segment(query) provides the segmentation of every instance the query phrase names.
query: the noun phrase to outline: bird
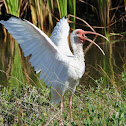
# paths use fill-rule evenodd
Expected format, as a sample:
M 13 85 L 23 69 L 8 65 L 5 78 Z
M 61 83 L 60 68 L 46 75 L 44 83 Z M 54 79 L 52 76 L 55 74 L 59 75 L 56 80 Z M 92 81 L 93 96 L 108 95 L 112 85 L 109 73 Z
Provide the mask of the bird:
M 54 28 L 54 29 L 50 37 L 49 37 L 41 30 L 33 24 L 30 22 L 26 20 L 7 13 L 4 13 L 0 15 L 0 23 L 4 25 L 4 26 L 17 42 L 20 46 L 21 47 L 25 57 L 26 57 L 30 55 L 29 63 L 30 62 L 32 67 L 34 67 L 34 72 L 35 70 L 36 74 L 40 73 L 40 80 L 42 79 L 44 84 L 45 83 L 47 87 L 50 87 L 51 93 L 51 101 L 56 103 L 60 103 L 61 115 L 63 111 L 63 97 L 65 93 L 70 92 L 70 98 L 69 102 L 70 116 L 72 119 L 72 108 L 71 110 L 72 102 L 72 97 L 75 92 L 77 86 L 78 86 L 79 82 L 85 71 L 85 62 L 84 57 L 83 44 L 84 44 L 86 40 L 96 45 L 104 55 L 104 51 L 93 41 L 86 36 L 86 34 L 92 34 L 100 36 L 108 40 L 106 37 L 98 33 L 89 31 L 85 31 L 81 29 L 77 29 L 73 31 L 70 35 L 70 40 L 73 52 L 71 51 L 68 43 L 68 39 L 70 28 L 68 21 L 68 18 L 64 17 L 59 20 Z

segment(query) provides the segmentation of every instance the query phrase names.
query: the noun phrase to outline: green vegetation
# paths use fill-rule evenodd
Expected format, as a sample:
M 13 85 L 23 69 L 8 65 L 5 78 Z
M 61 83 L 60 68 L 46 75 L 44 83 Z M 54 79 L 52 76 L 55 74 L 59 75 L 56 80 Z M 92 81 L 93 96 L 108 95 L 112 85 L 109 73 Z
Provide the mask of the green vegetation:
M 95 89 L 91 87 L 87 89 L 82 85 L 79 86 L 73 98 L 73 107 L 72 105 L 73 120 L 74 121 L 70 122 L 70 118 L 68 104 L 68 95 L 69 94 L 65 95 L 63 117 L 60 114 L 59 106 L 52 103 L 50 103 L 49 89 L 44 86 L 43 87 L 42 89 L 38 89 L 33 86 L 26 84 L 21 84 L 20 88 L 21 90 L 17 92 L 15 87 L 12 91 L 10 95 L 8 92 L 8 88 L 3 87 L 3 89 L 1 86 L 0 95 L 0 125 L 11 125 L 15 126 L 22 125 L 28 126 L 51 125 L 58 125 L 58 119 L 63 118 L 64 124 L 66 125 L 79 126 L 83 125 L 90 126 L 90 125 L 97 126 L 105 125 L 114 126 L 120 125 L 121 126 L 125 126 L 126 120 L 126 95 L 124 89 L 121 93 L 116 87 L 107 88 L 103 88 L 100 86 L 104 83 L 102 78 L 94 82 L 98 85 Z M 122 82 L 126 84 L 126 73 L 122 73 Z

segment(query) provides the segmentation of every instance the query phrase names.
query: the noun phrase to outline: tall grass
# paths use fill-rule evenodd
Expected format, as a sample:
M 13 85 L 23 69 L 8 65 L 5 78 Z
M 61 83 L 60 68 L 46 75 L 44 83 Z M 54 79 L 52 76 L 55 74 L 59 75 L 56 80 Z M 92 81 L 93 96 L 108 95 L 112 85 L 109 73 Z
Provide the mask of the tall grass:
M 64 17 L 68 15 L 68 11 L 69 9 L 69 13 L 75 16 L 76 14 L 76 0 L 57 0 L 57 4 L 59 12 L 60 18 Z M 74 29 L 75 29 L 75 25 L 74 23 L 70 26 Z M 72 16 L 71 21 L 75 22 L 75 18 L 73 17 Z
M 67 7 L 68 3 L 67 5 L 67 0 L 57 0 L 57 4 L 59 12 L 60 18 L 64 17 L 62 16 L 67 16 Z
M 10 75 L 15 77 L 20 78 L 18 79 L 24 83 L 25 81 L 25 77 L 23 72 L 23 68 L 22 64 L 21 59 L 20 49 L 17 42 L 13 40 L 11 35 L 10 37 L 10 40 L 12 40 L 11 47 L 12 45 L 14 46 L 14 50 L 13 51 L 15 52 L 11 53 L 14 55 L 12 56 L 14 60 L 12 64 L 11 63 Z M 19 9 L 20 3 L 20 1 L 15 0 L 11 1 L 13 0 L 6 0 L 6 4 L 8 8 L 7 9 L 10 13 L 16 16 L 19 16 L 19 12 L 20 8 Z M 13 88 L 14 87 L 18 87 L 20 86 L 20 82 L 19 84 L 17 80 L 16 82 L 13 78 L 10 78 L 8 81 L 10 89 L 10 93 Z M 18 92 L 20 89 L 21 88 L 17 88 Z
M 111 11 L 109 11 L 111 7 L 111 0 L 97 0 L 98 4 L 98 6 L 99 12 L 98 10 L 100 21 L 101 21 L 101 25 L 106 27 L 107 26 L 108 26 L 110 22 L 109 23 L 110 19 L 110 13 L 109 12 Z
M 76 15 L 76 0 L 69 0 L 69 6 L 70 14 L 75 15 Z M 71 26 L 74 30 L 75 28 L 75 24 L 72 24 Z M 71 18 L 71 21 L 75 22 L 75 18 Z
M 19 16 L 19 11 L 20 7 L 19 9 L 20 3 L 20 1 L 18 0 L 6 0 L 7 8 L 8 6 L 8 11 L 12 14 L 16 16 Z

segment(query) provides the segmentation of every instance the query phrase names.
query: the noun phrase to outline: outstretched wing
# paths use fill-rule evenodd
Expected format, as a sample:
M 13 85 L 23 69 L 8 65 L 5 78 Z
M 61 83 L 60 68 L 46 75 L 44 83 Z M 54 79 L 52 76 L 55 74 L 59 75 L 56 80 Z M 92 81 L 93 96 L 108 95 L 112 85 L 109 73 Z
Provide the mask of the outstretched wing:
M 62 81 L 64 82 L 67 78 L 67 72 L 68 66 L 66 65 L 64 65 L 66 56 L 62 55 L 62 54 L 56 46 L 46 34 L 36 27 L 36 26 L 25 20 L 23 20 L 14 16 L 8 15 L 2 19 L 5 19 L 1 21 L 0 22 L 0 23 L 4 25 L 5 27 L 13 37 L 15 39 L 16 39 L 22 49 L 24 53 L 25 58 L 26 57 L 30 55 L 31 55 L 31 57 L 29 61 L 34 68 L 37 73 L 41 71 L 40 78 L 41 79 L 46 83 L 48 87 L 52 84 L 58 81 Z
M 61 19 L 60 20 L 56 25 L 54 28 L 54 29 L 51 36 L 50 37 L 50 38 L 52 41 L 63 54 L 69 56 L 73 56 L 72 52 L 70 50 L 68 41 L 69 31 L 70 28 L 68 23 L 68 19 L 64 17 Z

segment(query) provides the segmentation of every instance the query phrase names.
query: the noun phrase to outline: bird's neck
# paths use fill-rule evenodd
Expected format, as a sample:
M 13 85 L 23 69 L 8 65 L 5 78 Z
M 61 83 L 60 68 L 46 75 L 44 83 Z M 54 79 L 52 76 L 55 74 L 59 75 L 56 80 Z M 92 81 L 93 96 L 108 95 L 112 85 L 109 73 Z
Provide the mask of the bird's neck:
M 75 59 L 79 61 L 84 62 L 84 58 L 83 45 L 81 44 L 77 44 L 73 43 L 72 46 Z

